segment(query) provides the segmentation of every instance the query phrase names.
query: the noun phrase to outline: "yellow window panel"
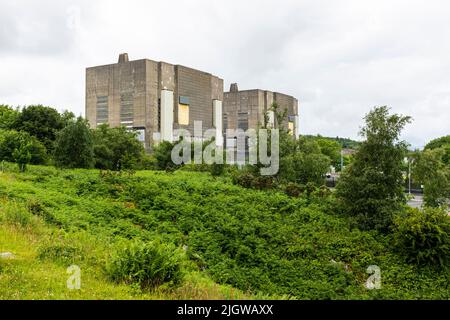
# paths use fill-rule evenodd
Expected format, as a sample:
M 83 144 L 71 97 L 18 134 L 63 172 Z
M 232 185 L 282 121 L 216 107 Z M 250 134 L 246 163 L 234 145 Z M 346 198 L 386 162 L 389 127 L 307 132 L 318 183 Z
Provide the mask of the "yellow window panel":
M 294 122 L 289 122 L 288 124 L 289 134 L 293 135 L 294 133 Z
M 178 107 L 178 124 L 181 125 L 189 125 L 189 105 L 181 104 L 179 104 Z

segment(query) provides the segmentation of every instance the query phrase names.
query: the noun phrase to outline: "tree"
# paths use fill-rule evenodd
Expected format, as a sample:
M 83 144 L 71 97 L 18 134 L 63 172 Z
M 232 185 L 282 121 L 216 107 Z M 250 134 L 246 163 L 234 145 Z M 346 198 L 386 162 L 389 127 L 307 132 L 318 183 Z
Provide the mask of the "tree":
M 366 139 L 361 144 L 358 151 L 355 155 L 354 160 L 343 172 L 337 186 L 337 196 L 344 212 L 354 217 L 361 229 L 375 229 L 386 232 L 391 225 L 394 212 L 400 209 L 405 200 L 403 182 L 402 162 L 407 151 L 407 144 L 399 139 L 401 131 L 411 121 L 411 117 L 394 114 L 389 115 L 389 108 L 385 106 L 375 108 L 365 116 L 365 125 L 359 134 Z
M 3 160 L 11 162 L 16 162 L 16 159 L 13 154 L 16 149 L 20 151 L 24 149 L 23 145 L 27 145 L 27 150 L 30 152 L 31 158 L 28 163 L 35 164 L 45 164 L 47 160 L 47 152 L 45 146 L 36 138 L 32 136 L 25 132 L 19 132 L 12 130 L 0 130 L 0 160 Z
M 54 142 L 56 138 L 56 133 L 64 127 L 64 121 L 58 111 L 52 108 L 39 105 L 33 105 L 23 108 L 16 121 L 14 127 L 15 130 L 28 132 L 30 135 L 35 136 L 38 140 L 42 142 L 49 151 L 53 150 Z
M 450 198 L 450 167 L 444 163 L 443 159 L 446 154 L 446 150 L 442 148 L 436 149 L 426 149 L 422 152 L 416 154 L 412 172 L 414 175 L 414 179 L 421 182 L 424 186 L 424 201 L 426 206 L 431 207 L 447 206 L 447 199 Z
M 443 267 L 450 261 L 450 220 L 447 215 L 446 211 L 440 208 L 425 208 L 423 211 L 416 208 L 408 208 L 405 213 L 396 217 L 394 223 L 394 230 L 393 237 L 396 247 L 412 262 L 418 264 L 430 264 Z
M 282 180 L 292 182 L 303 184 L 307 184 L 308 182 L 312 182 L 317 185 L 322 185 L 324 182 L 324 178 L 330 167 L 330 158 L 322 153 L 320 147 L 316 141 L 299 137 L 298 140 L 294 140 L 294 144 L 290 151 L 281 155 L 279 175 Z
M 76 121 L 72 121 L 63 129 L 58 133 L 55 141 L 54 158 L 56 166 L 68 168 L 91 168 L 94 164 L 94 156 L 93 137 L 88 124 L 83 118 L 79 117 Z
M 0 105 L 0 129 L 13 129 L 15 123 L 20 113 L 16 110 L 6 105 Z
M 142 159 L 144 154 L 144 148 L 142 143 L 138 141 L 136 132 L 129 131 L 124 127 L 120 127 L 110 128 L 108 125 L 104 124 L 93 130 L 94 144 L 95 167 L 100 169 L 117 170 L 134 168 Z
M 443 159 L 444 163 L 450 166 L 450 135 L 448 135 L 431 141 L 425 146 L 424 150 L 433 150 L 438 148 L 442 148 L 444 151 Z
M 340 158 L 341 148 L 342 150 L 341 144 L 334 139 L 327 138 L 319 135 L 317 136 L 311 136 L 306 138 L 309 139 L 316 141 L 316 142 L 320 148 L 320 152 L 325 155 L 329 157 L 331 160 L 331 165 L 332 165 L 336 168 L 340 167 Z
M 31 160 L 31 154 L 30 150 L 31 146 L 31 143 L 27 142 L 19 145 L 18 148 L 14 149 L 12 155 L 14 159 L 14 161 L 18 164 L 19 170 L 20 172 L 24 172 L 26 170 L 26 166 Z

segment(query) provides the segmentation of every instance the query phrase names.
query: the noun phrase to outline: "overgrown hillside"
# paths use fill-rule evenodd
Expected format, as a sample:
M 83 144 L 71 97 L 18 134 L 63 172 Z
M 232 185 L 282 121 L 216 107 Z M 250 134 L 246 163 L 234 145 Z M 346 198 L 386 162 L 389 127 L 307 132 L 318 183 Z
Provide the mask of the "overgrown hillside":
M 0 236 L 0 252 L 13 252 L 18 257 L 10 260 L 0 260 L 0 298 L 158 298 L 203 298 L 236 299 L 256 297 L 314 299 L 368 299 L 372 298 L 437 299 L 449 299 L 450 293 L 448 273 L 410 265 L 392 250 L 389 238 L 373 231 L 366 232 L 350 228 L 347 220 L 336 215 L 331 206 L 332 196 L 318 192 L 295 199 L 274 191 L 268 192 L 245 189 L 231 184 L 225 177 L 215 178 L 205 173 L 178 171 L 174 173 L 143 171 L 133 174 L 100 172 L 96 170 L 58 170 L 51 167 L 31 167 L 27 173 L 18 173 L 13 165 L 7 165 L 4 173 L 0 174 L 1 219 Z M 108 276 L 107 267 L 115 251 L 136 241 L 173 244 L 185 253 L 183 280 L 178 286 L 163 286 L 153 289 L 115 282 Z M 69 291 L 65 288 L 67 276 L 66 269 L 71 264 L 80 265 L 82 272 L 82 290 Z M 367 290 L 364 285 L 369 275 L 365 272 L 371 264 L 381 268 L 382 286 L 381 290 Z

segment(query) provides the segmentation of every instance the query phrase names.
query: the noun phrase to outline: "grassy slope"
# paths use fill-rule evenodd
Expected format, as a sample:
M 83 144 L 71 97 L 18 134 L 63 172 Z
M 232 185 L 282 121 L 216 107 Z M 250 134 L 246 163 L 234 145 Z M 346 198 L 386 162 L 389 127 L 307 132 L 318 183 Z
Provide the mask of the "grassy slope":
M 161 288 L 151 291 L 144 290 L 130 285 L 112 283 L 104 274 L 103 264 L 111 248 L 109 240 L 101 234 L 90 233 L 78 230 L 74 232 L 66 233 L 52 223 L 45 222 L 45 217 L 32 215 L 26 205 L 38 199 L 54 200 L 53 205 L 64 214 L 70 214 L 86 207 L 96 207 L 96 200 L 88 201 L 73 211 L 69 210 L 76 200 L 57 191 L 62 189 L 59 183 L 49 183 L 45 189 L 32 183 L 34 175 L 0 173 L 0 193 L 2 198 L 0 202 L 0 252 L 13 252 L 15 259 L 0 259 L 0 299 L 168 299 L 263 299 L 280 297 L 246 294 L 228 285 L 218 285 L 206 275 L 194 270 L 187 274 L 184 284 L 177 288 Z M 83 259 L 71 258 L 67 259 L 58 255 L 47 257 L 41 255 L 55 243 L 83 248 Z M 69 290 L 66 285 L 69 275 L 66 268 L 74 262 L 81 267 L 81 290 Z M 34 173 L 44 171 L 44 177 L 48 169 L 35 167 Z M 77 219 L 74 215 L 67 218 L 73 221 Z
M 283 195 L 242 189 L 231 185 L 224 178 L 214 179 L 207 174 L 188 172 L 169 174 L 158 172 L 139 172 L 133 177 L 99 177 L 98 171 L 79 170 L 61 171 L 48 167 L 31 167 L 27 174 L 19 174 L 10 169 L 0 175 L 0 247 L 0 251 L 10 251 L 17 254 L 17 260 L 1 261 L 0 282 L 0 298 L 67 299 L 229 299 L 283 297 L 287 294 L 301 298 L 335 299 L 356 298 L 360 299 L 381 298 L 433 298 L 448 299 L 450 295 L 448 275 L 430 270 L 420 270 L 406 263 L 389 249 L 389 242 L 379 235 L 350 229 L 344 220 L 326 212 L 326 199 L 311 203 L 304 199 L 292 199 Z M 104 276 L 103 267 L 109 254 L 117 242 L 135 238 L 147 241 L 156 237 L 189 247 L 189 255 L 202 269 L 193 264 L 182 287 L 174 289 L 160 288 L 153 292 L 144 292 L 131 286 L 113 284 Z M 383 290 L 367 291 L 363 285 L 368 276 L 365 271 L 369 264 L 378 264 L 382 270 Z M 82 291 L 66 290 L 66 267 L 73 263 L 80 265 L 82 272 Z M 61 249 L 72 248 L 73 252 L 61 253 Z M 263 292 L 258 295 L 243 292 Z

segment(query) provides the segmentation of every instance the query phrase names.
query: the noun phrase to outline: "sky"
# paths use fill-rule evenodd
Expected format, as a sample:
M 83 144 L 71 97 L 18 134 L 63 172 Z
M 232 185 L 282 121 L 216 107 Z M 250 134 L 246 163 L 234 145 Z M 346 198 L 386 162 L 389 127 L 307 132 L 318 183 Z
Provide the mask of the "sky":
M 373 107 L 385 105 L 391 107 L 393 112 L 411 116 L 414 120 L 405 130 L 402 137 L 414 147 L 421 148 L 431 139 L 450 134 L 450 2 L 446 0 L 388 0 L 329 0 L 276 0 L 233 0 L 221 1 L 213 0 L 165 1 L 65 0 L 0 0 L 0 103 L 15 106 L 42 104 L 84 115 L 85 101 L 85 67 L 115 63 L 120 53 L 127 52 L 131 60 L 147 58 L 191 67 L 212 73 L 224 79 L 225 91 L 235 81 L 242 90 L 256 88 L 290 94 L 300 101 L 300 133 L 357 138 L 364 117 Z

